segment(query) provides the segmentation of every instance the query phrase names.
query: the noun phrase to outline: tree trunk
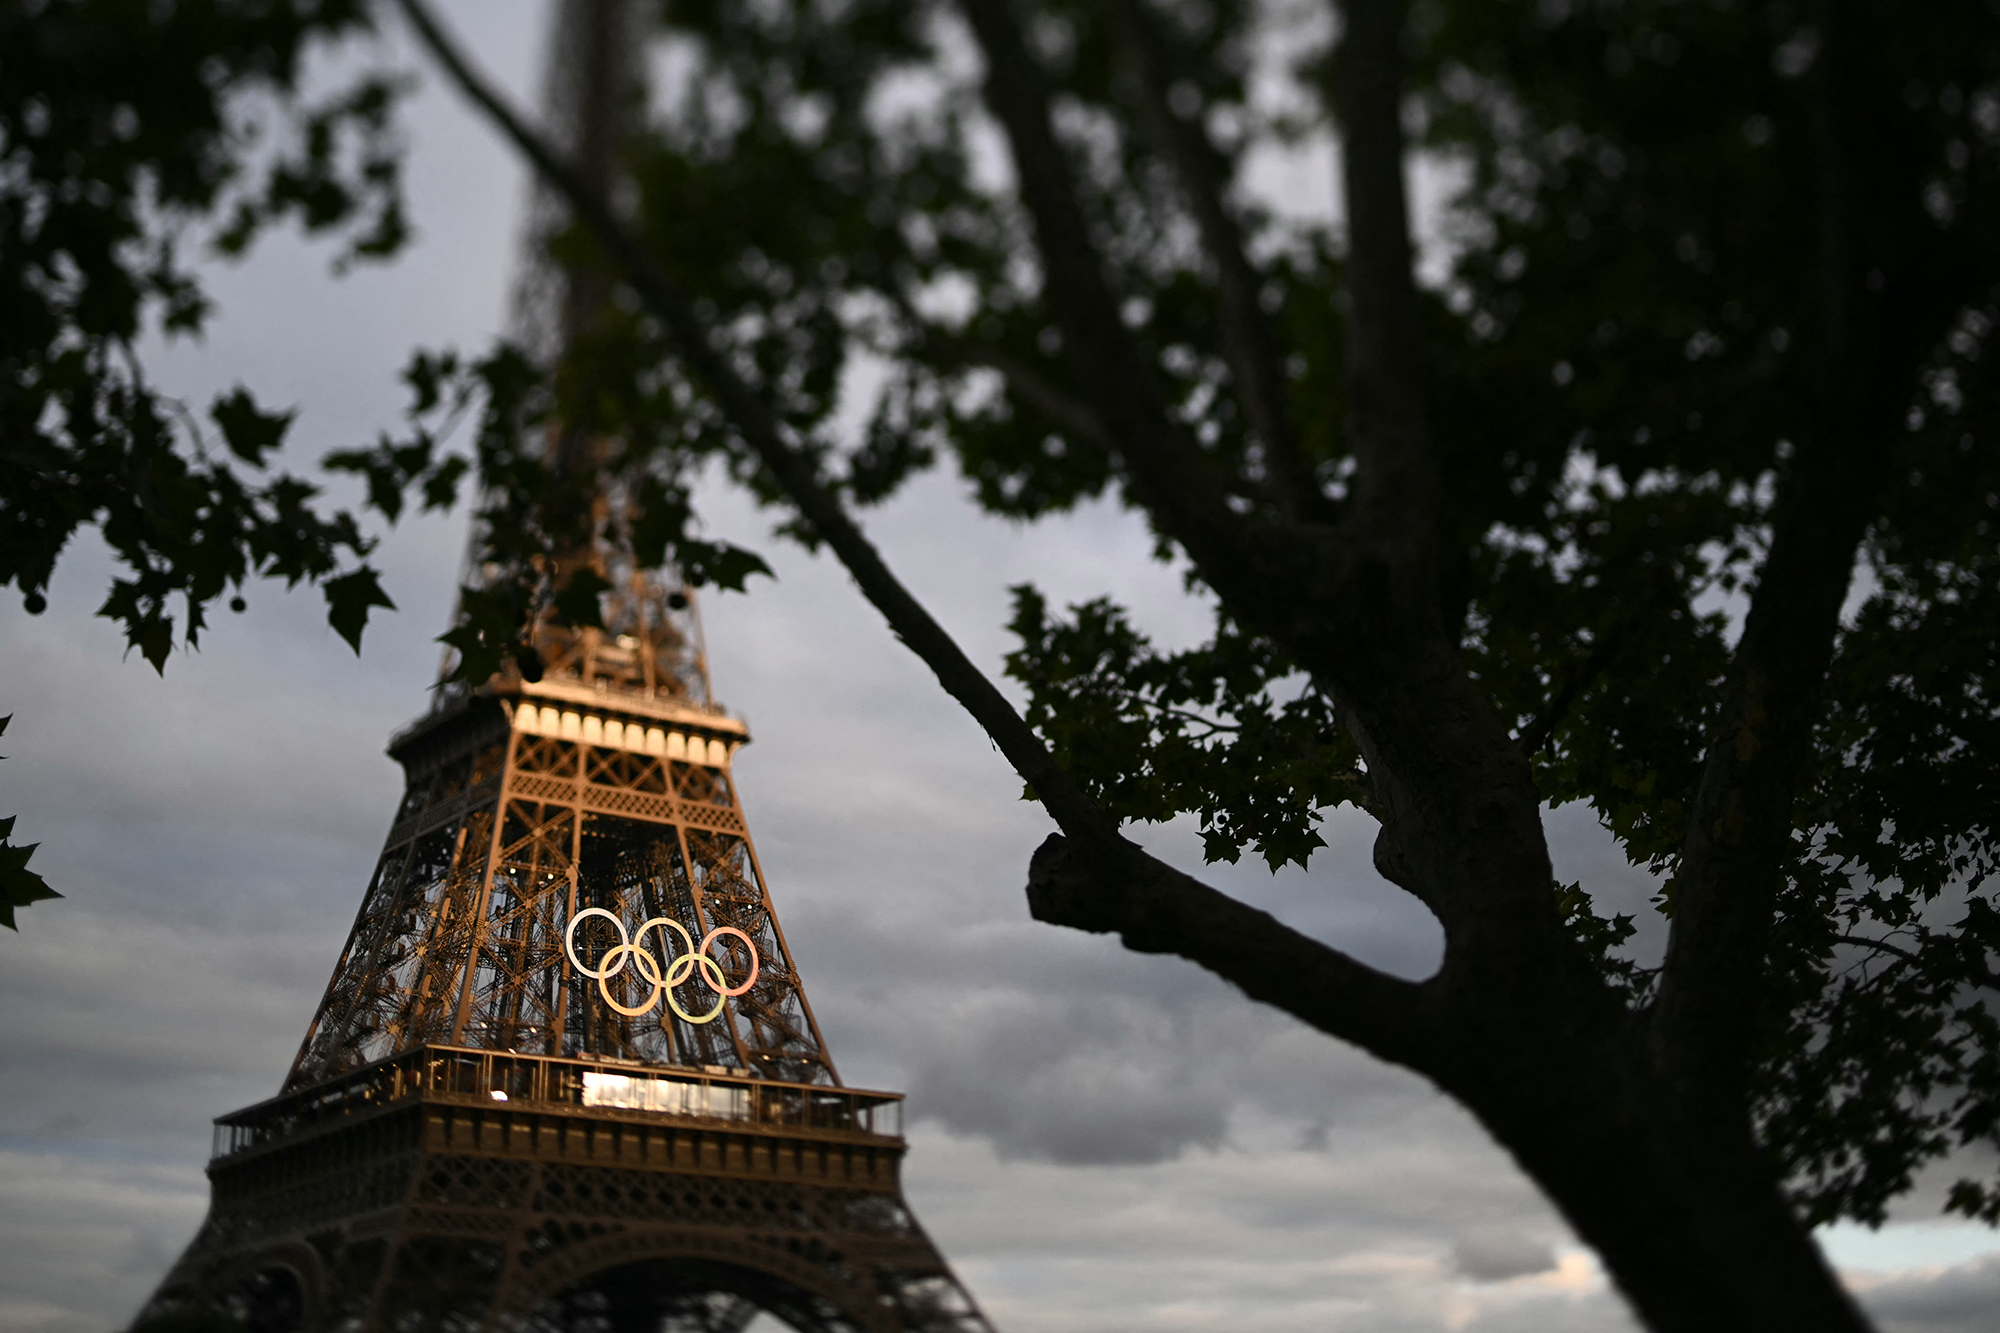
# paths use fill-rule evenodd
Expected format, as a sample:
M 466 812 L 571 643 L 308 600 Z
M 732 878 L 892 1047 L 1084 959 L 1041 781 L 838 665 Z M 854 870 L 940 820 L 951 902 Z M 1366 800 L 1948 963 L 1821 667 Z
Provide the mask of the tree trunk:
M 1559 1062 L 1543 1054 L 1529 1071 L 1517 1068 L 1476 1088 L 1453 1088 L 1594 1249 L 1635 1312 L 1656 1333 L 1758 1333 L 1794 1329 L 1828 1333 L 1868 1333 L 1871 1326 L 1840 1283 L 1780 1190 L 1776 1174 L 1753 1142 L 1746 1113 L 1718 1107 L 1702 1113 L 1665 1094 L 1659 1074 L 1632 1068 L 1641 1057 L 1607 1053 Z

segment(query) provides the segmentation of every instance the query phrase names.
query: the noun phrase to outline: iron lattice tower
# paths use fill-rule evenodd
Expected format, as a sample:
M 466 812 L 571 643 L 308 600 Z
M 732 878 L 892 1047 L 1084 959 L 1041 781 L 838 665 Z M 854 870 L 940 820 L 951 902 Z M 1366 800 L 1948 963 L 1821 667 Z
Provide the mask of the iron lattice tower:
M 599 548 L 592 563 L 615 576 L 600 630 L 543 620 L 532 633 L 543 671 L 531 682 L 512 669 L 474 690 L 440 691 L 432 711 L 391 740 L 408 785 L 345 947 L 279 1096 L 217 1120 L 210 1215 L 138 1320 L 144 1330 L 228 1328 L 274 1333 L 505 1329 L 617 1333 L 743 1329 L 761 1308 L 807 1333 L 859 1330 L 991 1331 L 901 1197 L 901 1094 L 846 1089 L 837 1078 L 772 905 L 730 770 L 748 729 L 714 703 L 692 597 Z M 636 62 L 629 15 L 620 0 L 559 0 L 551 84 L 552 120 L 579 160 L 609 171 L 606 127 Z M 551 291 L 531 275 L 523 294 L 567 338 L 590 313 L 582 283 Z

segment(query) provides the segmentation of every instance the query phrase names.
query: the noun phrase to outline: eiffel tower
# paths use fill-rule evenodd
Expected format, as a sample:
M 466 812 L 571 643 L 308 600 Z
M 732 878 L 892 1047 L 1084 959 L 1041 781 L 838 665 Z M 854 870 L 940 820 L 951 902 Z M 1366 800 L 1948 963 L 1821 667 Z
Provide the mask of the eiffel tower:
M 238 1329 L 251 1333 L 372 1333 L 495 1329 L 539 1333 L 738 1332 L 764 1311 L 804 1333 L 862 1330 L 991 1333 L 988 1324 L 901 1197 L 901 1095 L 841 1085 L 773 908 L 730 770 L 748 730 L 714 703 L 692 595 L 599 550 L 594 563 L 615 575 L 599 629 L 541 620 L 531 634 L 543 670 L 531 681 L 513 668 L 474 689 L 441 690 L 429 712 L 390 741 L 408 784 L 347 942 L 279 1095 L 216 1120 L 209 1216 L 135 1324 L 135 1331 Z M 555 27 L 551 107 L 572 151 L 588 165 L 635 42 L 620 0 L 560 0 Z M 576 281 L 560 288 L 565 333 L 587 314 L 592 294 Z

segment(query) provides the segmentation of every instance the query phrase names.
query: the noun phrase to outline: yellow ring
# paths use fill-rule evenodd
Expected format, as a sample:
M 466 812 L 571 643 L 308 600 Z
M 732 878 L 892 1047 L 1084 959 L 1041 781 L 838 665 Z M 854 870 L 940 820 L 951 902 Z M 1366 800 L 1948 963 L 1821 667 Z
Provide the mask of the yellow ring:
M 607 968 L 606 972 L 597 978 L 600 993 L 608 1005 L 618 1012 L 629 1017 L 642 1016 L 657 1004 L 664 987 L 661 980 L 657 961 L 647 952 L 635 944 L 626 943 L 606 952 L 606 960 L 615 954 L 620 956 L 618 969 Z M 612 997 L 608 987 L 609 976 L 622 969 L 627 957 L 631 958 L 644 979 L 653 985 L 653 992 L 644 1003 L 637 1007 L 627 1008 Z
M 653 918 L 640 927 L 640 934 L 657 922 L 668 926 L 679 935 L 688 952 L 674 957 L 662 979 L 666 1002 L 673 1013 L 689 1023 L 706 1024 L 719 1016 L 726 1000 L 720 993 L 714 1007 L 705 1014 L 695 1015 L 680 1006 L 672 988 L 686 982 L 697 967 L 701 968 L 704 980 L 719 992 L 727 979 L 713 960 L 698 951 L 690 933 L 679 922 L 666 918 Z M 714 975 L 713 982 L 708 978 L 711 971 Z

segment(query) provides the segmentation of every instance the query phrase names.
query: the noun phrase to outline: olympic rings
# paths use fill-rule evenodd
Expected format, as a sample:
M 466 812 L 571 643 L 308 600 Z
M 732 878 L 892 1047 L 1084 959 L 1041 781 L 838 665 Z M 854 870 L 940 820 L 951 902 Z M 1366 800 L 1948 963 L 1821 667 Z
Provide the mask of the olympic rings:
M 666 917 L 647 918 L 629 937 L 620 918 L 603 908 L 585 908 L 571 917 L 565 932 L 565 954 L 580 974 L 595 981 L 606 1004 L 622 1015 L 635 1018 L 653 1009 L 663 997 L 671 1011 L 686 1022 L 705 1025 L 719 1016 L 727 998 L 746 993 L 757 979 L 760 962 L 755 944 L 745 932 L 730 926 L 716 926 L 696 945 L 689 931 L 680 922 Z M 618 933 L 619 943 L 603 953 L 597 970 L 586 967 L 574 950 L 574 936 L 579 923 L 593 915 L 606 918 Z M 722 935 L 736 936 L 750 950 L 751 966 L 749 977 L 737 987 L 729 987 L 720 965 L 706 951 Z M 623 971 L 628 960 L 643 982 L 652 986 L 652 994 L 638 1007 L 628 1007 L 613 998 L 607 982 Z M 698 1016 L 681 1007 L 673 990 L 690 979 L 698 970 L 704 983 L 718 995 L 713 1008 Z M 661 942 L 670 961 L 663 972 L 657 957 L 642 946 L 647 931 L 662 927 L 677 934 L 686 952 L 675 954 L 668 939 Z

